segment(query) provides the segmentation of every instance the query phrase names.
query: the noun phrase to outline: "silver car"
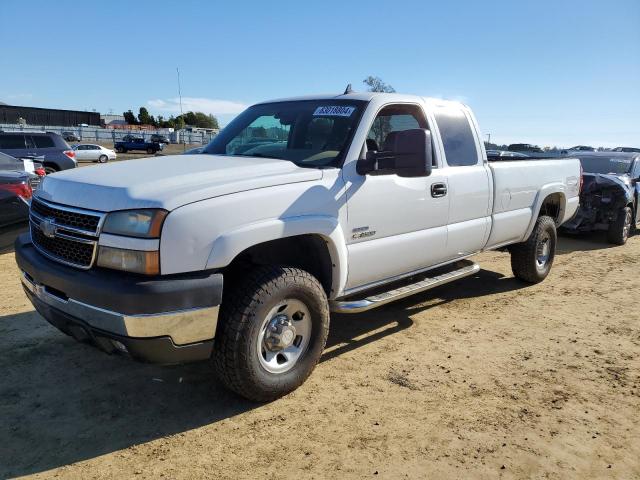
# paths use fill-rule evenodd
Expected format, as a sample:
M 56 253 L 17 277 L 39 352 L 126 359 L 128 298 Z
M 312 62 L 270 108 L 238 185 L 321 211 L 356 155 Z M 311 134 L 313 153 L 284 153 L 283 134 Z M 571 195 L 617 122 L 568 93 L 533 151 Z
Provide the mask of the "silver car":
M 73 149 L 76 153 L 76 160 L 79 162 L 96 161 L 100 163 L 106 163 L 107 161 L 116 159 L 116 152 L 100 145 L 94 144 L 78 144 L 73 147 Z

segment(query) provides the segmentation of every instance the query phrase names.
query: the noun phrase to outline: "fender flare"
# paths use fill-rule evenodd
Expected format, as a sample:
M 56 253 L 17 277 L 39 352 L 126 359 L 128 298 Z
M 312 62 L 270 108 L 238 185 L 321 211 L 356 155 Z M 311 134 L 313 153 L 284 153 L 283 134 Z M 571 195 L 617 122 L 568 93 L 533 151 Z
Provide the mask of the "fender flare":
M 567 201 L 566 190 L 566 186 L 562 183 L 557 182 L 543 185 L 537 194 L 532 207 L 532 214 L 529 225 L 521 241 L 528 239 L 535 226 L 537 220 L 544 200 L 549 196 L 555 194 L 559 194 L 560 198 L 560 203 L 558 217 L 555 223 L 563 223 L 566 210 Z
M 293 217 L 270 219 L 243 226 L 243 227 L 221 234 L 214 242 L 206 264 L 207 269 L 223 268 L 231 263 L 240 253 L 253 246 L 270 241 L 300 235 L 319 235 L 327 244 L 332 263 L 332 297 L 340 296 L 346 285 L 348 269 L 347 249 L 343 231 L 337 218 L 326 216 L 307 215 Z

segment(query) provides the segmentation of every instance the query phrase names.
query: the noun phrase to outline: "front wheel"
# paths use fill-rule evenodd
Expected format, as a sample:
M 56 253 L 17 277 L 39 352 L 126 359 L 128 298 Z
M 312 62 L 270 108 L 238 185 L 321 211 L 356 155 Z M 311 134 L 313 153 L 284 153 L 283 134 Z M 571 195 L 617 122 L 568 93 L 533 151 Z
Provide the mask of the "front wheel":
M 237 285 L 223 300 L 215 342 L 213 360 L 217 376 L 227 388 L 250 400 L 263 402 L 273 400 L 292 391 L 302 384 L 311 373 L 321 357 L 327 338 L 329 326 L 329 311 L 327 297 L 319 281 L 309 273 L 297 268 L 274 266 L 267 266 L 258 268 Z
M 50 165 L 46 165 L 44 166 L 45 174 L 48 175 L 55 173 L 59 171 L 56 167 Z
M 526 241 L 521 243 L 515 244 L 510 247 L 512 271 L 516 277 L 529 283 L 538 283 L 544 280 L 549 273 L 554 260 L 557 241 L 557 234 L 554 220 L 548 216 L 540 216 L 537 220 L 532 233 Z
M 618 245 L 624 245 L 626 242 L 631 232 L 633 223 L 633 210 L 628 206 L 623 208 L 619 211 L 615 221 L 610 223 L 607 236 L 609 242 Z

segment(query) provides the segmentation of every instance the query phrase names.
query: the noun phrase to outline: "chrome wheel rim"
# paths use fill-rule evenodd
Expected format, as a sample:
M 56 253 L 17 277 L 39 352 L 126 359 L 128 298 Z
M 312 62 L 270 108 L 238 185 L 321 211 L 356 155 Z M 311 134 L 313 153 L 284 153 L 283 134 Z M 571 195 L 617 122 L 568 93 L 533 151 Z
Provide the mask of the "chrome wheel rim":
M 271 309 L 262 322 L 257 344 L 257 353 L 260 364 L 267 371 L 274 374 L 280 374 L 288 371 L 293 368 L 306 351 L 309 343 L 312 328 L 311 317 L 308 309 L 304 303 L 296 299 L 285 299 Z
M 536 266 L 538 270 L 544 270 L 549 260 L 551 252 L 551 239 L 547 233 L 540 238 L 536 247 Z
M 628 237 L 630 232 L 631 226 L 632 215 L 630 210 L 627 210 L 626 213 L 625 218 L 625 222 L 623 228 L 623 238 L 625 241 Z

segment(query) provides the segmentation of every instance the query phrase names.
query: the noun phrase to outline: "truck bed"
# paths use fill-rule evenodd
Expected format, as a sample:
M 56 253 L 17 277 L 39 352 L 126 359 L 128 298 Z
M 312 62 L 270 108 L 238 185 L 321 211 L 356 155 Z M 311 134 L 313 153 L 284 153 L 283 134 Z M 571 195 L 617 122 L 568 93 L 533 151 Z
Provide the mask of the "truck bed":
M 580 164 L 578 159 L 571 158 L 561 159 L 535 159 L 502 161 L 488 163 L 494 181 L 492 227 L 487 248 L 495 248 L 504 244 L 521 241 L 528 236 L 534 220 L 533 212 L 537 203 L 542 201 L 546 196 L 545 192 L 553 190 L 561 192 L 565 196 L 559 224 L 571 218 L 577 209 L 580 179 Z

